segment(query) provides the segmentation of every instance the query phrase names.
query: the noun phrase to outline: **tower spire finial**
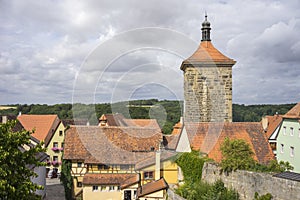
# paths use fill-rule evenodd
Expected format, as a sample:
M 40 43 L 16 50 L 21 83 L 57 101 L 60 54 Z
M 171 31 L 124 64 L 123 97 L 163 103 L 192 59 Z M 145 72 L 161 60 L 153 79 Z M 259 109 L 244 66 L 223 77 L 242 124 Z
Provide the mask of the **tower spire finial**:
M 211 30 L 210 26 L 210 22 L 208 22 L 207 17 L 207 13 L 205 10 L 205 20 L 202 24 L 202 30 L 201 28 L 202 32 L 202 40 L 200 41 L 211 41 L 210 36 L 210 30 Z

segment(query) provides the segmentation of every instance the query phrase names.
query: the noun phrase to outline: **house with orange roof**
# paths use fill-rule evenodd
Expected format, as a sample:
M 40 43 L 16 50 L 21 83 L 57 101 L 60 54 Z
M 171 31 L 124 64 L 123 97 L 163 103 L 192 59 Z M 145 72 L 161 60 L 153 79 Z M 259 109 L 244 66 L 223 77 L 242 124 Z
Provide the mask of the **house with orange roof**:
M 283 120 L 282 115 L 275 114 L 274 116 L 265 116 L 263 117 L 261 122 L 267 138 L 268 138 L 269 143 L 273 151 L 274 156 L 276 157 L 277 153 L 277 137 L 279 133 L 280 128 Z
M 57 115 L 36 115 L 22 114 L 17 117 L 19 122 L 23 125 L 24 129 L 29 131 L 33 131 L 32 137 L 33 137 L 40 141 L 44 141 L 44 145 L 47 149 L 46 153 L 48 156 L 47 161 L 47 172 L 54 169 L 55 170 L 61 171 L 62 158 L 62 154 L 64 146 L 65 128 L 63 124 Z
M 280 161 L 288 162 L 294 167 L 293 172 L 300 173 L 300 118 L 300 102 L 299 102 L 290 110 L 284 115 L 282 116 L 283 120 L 277 137 L 277 160 Z
M 275 159 L 271 148 L 269 144 L 266 136 L 260 122 L 226 122 L 222 123 L 216 122 L 199 122 L 197 123 L 185 123 L 179 138 L 177 142 L 176 151 L 181 152 L 189 152 L 193 149 L 205 154 L 210 158 L 218 162 L 222 161 L 222 156 L 220 148 L 225 138 L 227 137 L 231 139 L 241 139 L 246 141 L 250 146 L 254 153 L 254 159 L 261 163 L 266 164 L 270 161 Z
M 137 194 L 139 189 L 158 180 L 162 179 L 169 184 L 173 184 L 177 183 L 177 165 L 171 160 L 177 154 L 160 148 L 162 137 L 161 131 L 155 128 L 132 126 L 71 126 L 66 132 L 64 158 L 70 161 L 72 166 L 71 173 L 73 179 L 74 191 L 74 197 L 80 196 L 84 199 L 138 199 Z M 153 191 L 150 193 L 156 193 L 152 199 L 161 199 L 165 198 L 166 190 L 165 184 L 162 188 L 158 182 L 158 188 L 161 188 L 157 191 Z

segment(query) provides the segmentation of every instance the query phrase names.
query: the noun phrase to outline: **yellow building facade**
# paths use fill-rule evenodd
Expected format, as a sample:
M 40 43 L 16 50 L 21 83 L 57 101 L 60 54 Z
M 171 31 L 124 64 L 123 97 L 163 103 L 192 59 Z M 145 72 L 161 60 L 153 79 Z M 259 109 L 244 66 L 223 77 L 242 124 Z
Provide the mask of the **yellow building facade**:
M 65 128 L 62 122 L 60 122 L 54 133 L 47 146 L 47 150 L 46 152 L 48 156 L 47 165 L 48 170 L 50 169 L 57 168 L 59 172 L 60 170 L 61 172 L 61 165 L 63 160 L 62 155 L 63 155 L 64 143 L 65 132 Z

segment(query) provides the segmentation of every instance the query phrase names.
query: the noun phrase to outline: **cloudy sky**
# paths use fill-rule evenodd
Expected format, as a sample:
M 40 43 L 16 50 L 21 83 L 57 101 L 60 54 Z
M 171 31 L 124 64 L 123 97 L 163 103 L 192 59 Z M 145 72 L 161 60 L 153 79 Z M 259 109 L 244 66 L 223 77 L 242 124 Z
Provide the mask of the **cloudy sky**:
M 88 0 L 82 1 L 60 0 L 0 0 L 0 104 L 31 103 L 45 103 L 49 104 L 79 102 L 108 102 L 150 98 L 169 99 L 183 99 L 183 75 L 180 69 L 181 62 L 195 51 L 201 39 L 201 25 L 206 10 L 212 29 L 211 35 L 214 46 L 227 56 L 237 61 L 233 69 L 233 102 L 247 104 L 271 104 L 300 102 L 300 2 L 296 0 L 283 1 L 259 0 L 224 0 L 218 1 L 206 0 L 150 0 L 146 1 L 134 0 Z

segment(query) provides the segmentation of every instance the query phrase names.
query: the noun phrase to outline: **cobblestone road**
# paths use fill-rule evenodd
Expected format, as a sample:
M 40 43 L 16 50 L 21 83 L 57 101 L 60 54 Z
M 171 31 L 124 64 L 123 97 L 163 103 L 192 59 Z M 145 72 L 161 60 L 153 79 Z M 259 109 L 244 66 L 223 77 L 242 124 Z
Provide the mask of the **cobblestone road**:
M 62 184 L 61 184 L 59 179 L 58 178 L 54 178 L 52 179 L 46 178 L 46 196 L 45 200 L 65 200 L 64 188 Z

